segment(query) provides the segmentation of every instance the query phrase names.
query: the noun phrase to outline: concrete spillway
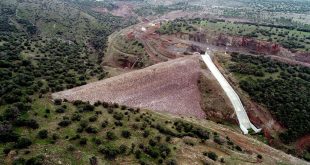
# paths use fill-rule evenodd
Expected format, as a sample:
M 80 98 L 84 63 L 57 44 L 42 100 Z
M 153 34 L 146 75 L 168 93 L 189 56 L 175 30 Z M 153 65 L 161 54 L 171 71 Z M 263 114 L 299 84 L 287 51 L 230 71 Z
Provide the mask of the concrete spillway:
M 215 65 L 210 57 L 206 51 L 205 55 L 202 55 L 202 58 L 205 63 L 213 75 L 217 80 L 221 86 L 231 102 L 233 106 L 239 122 L 239 125 L 244 134 L 248 134 L 248 129 L 251 129 L 255 131 L 256 132 L 260 132 L 261 130 L 262 129 L 257 129 L 250 121 L 245 110 L 239 97 L 232 87 L 224 77 Z

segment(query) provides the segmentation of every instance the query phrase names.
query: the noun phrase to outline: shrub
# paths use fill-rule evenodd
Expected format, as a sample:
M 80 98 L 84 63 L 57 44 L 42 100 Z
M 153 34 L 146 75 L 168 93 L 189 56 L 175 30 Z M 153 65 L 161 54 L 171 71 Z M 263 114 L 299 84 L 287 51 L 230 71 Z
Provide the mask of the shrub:
M 45 113 L 49 114 L 50 113 L 50 109 L 46 109 L 45 112 Z
M 120 121 L 116 121 L 114 122 L 115 126 L 123 126 L 123 123 Z
M 117 113 L 114 113 L 113 117 L 117 120 L 122 120 L 124 116 L 122 113 L 121 113 L 115 112 Z
M 54 102 L 55 105 L 61 105 L 62 104 L 62 100 L 60 99 L 55 99 Z
M 94 127 L 90 126 L 86 128 L 86 132 L 89 133 L 94 133 L 94 134 L 98 133 L 98 129 Z
M 123 144 L 119 146 L 119 153 L 121 154 L 125 154 L 128 148 L 126 145 Z
M 3 149 L 3 153 L 6 155 L 10 153 L 9 152 L 11 151 L 11 148 L 7 148 L 7 147 Z
M 97 107 L 101 105 L 102 103 L 100 101 L 96 101 L 94 104 L 95 107 Z
M 87 143 L 87 138 L 81 138 L 79 142 L 80 145 L 86 145 Z
M 118 154 L 119 154 L 119 150 L 114 146 L 113 145 L 110 145 L 106 146 L 100 147 L 99 151 L 103 154 L 104 154 L 107 159 L 115 159 Z
M 55 140 L 59 139 L 59 137 L 55 132 L 52 136 L 52 139 Z
M 46 139 L 48 136 L 48 131 L 46 130 L 40 130 L 38 133 L 38 137 L 42 139 Z
M 171 143 L 171 136 L 166 136 L 166 137 L 165 141 L 169 143 L 170 141 Z
M 143 133 L 143 137 L 147 138 L 149 136 L 150 132 L 147 130 L 146 129 Z
M 84 104 L 80 107 L 81 110 L 85 112 L 94 111 L 95 107 L 92 105 L 88 103 Z
M 149 145 L 153 146 L 153 147 L 157 145 L 155 144 L 157 144 L 155 140 L 151 139 L 149 141 Z
M 150 156 L 155 159 L 158 158 L 159 154 L 157 151 L 149 147 L 148 147 L 146 148 L 145 148 L 144 152 Z
M 137 159 L 140 159 L 141 157 L 142 152 L 140 150 L 136 150 L 134 154 L 135 154 L 135 158 Z
M 211 159 L 215 161 L 217 160 L 218 156 L 216 155 L 217 154 L 211 151 L 209 152 L 204 152 L 203 155 L 207 156 Z
M 124 110 L 128 107 L 126 105 L 122 105 L 121 108 L 121 110 Z
M 43 155 L 38 155 L 40 156 L 33 157 L 26 161 L 26 165 L 43 165 L 44 157 Z
M 81 128 L 86 128 L 88 125 L 88 121 L 84 120 L 83 119 L 80 123 Z
M 12 164 L 15 165 L 25 165 L 26 164 L 26 160 L 23 158 L 17 158 L 19 159 L 15 159 Z
M 92 141 L 97 145 L 103 144 L 102 143 L 102 141 L 101 140 L 97 138 L 93 138 Z
M 95 115 L 96 116 L 91 116 L 89 119 L 90 122 L 94 122 L 97 121 L 98 117 Z
M 102 128 L 106 128 L 108 125 L 108 121 L 103 121 L 105 122 L 102 122 L 101 126 Z
M 117 103 L 113 103 L 113 107 L 115 108 L 119 108 L 119 105 Z
M 71 152 L 77 149 L 72 145 L 69 145 L 67 148 L 67 150 Z
M 25 148 L 31 145 L 32 143 L 30 139 L 26 138 L 20 138 L 19 140 L 18 138 L 17 144 L 16 142 L 15 148 L 19 148 L 20 149 Z
M 177 165 L 177 161 L 173 159 L 171 159 L 167 161 L 167 165 Z
M 107 139 L 109 140 L 113 140 L 117 139 L 117 137 L 114 132 L 108 131 L 106 134 Z
M 121 133 L 122 137 L 126 138 L 130 138 L 131 134 L 129 131 L 125 130 L 124 129 Z
M 222 139 L 221 140 L 219 136 L 214 136 L 214 142 L 220 145 L 222 145 L 224 143 Z
M 110 108 L 110 106 L 107 110 L 109 114 L 112 114 L 114 112 L 113 108 Z
M 235 148 L 239 151 L 242 151 L 242 148 L 241 147 L 237 145 Z
M 109 103 L 105 102 L 102 102 L 102 104 L 104 108 L 108 108 L 109 107 Z
M 62 127 L 66 127 L 71 124 L 71 121 L 67 119 L 66 119 L 62 121 L 57 124 Z
M 84 130 L 84 128 L 80 127 L 78 127 L 76 131 L 78 133 L 82 133 Z
M 80 121 L 82 116 L 78 113 L 74 113 L 71 118 L 72 121 Z
M 64 113 L 65 111 L 66 110 L 62 107 L 58 108 L 56 110 L 57 113 Z
M 97 165 L 98 163 L 97 157 L 93 156 L 94 157 L 89 158 L 90 162 L 90 165 Z
M 257 157 L 258 159 L 262 159 L 263 158 L 262 155 L 258 154 Z
M 171 152 L 171 150 L 167 145 L 161 144 L 159 147 L 160 155 L 162 158 L 166 158 Z
M 83 104 L 83 101 L 79 100 L 75 100 L 73 103 L 73 105 L 77 106 Z

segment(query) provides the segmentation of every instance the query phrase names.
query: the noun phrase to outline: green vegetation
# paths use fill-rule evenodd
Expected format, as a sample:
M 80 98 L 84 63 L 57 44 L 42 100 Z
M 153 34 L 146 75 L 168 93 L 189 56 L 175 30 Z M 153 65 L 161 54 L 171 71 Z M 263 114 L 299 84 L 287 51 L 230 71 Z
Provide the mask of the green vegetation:
M 90 111 L 80 111 L 86 107 L 93 107 L 87 103 L 78 101 L 73 103 L 64 102 L 60 105 L 56 105 L 49 101 L 46 105 L 52 109 L 63 106 L 67 107 L 67 111 L 60 115 L 52 110 L 45 119 L 45 111 L 38 111 L 35 117 L 38 123 L 40 129 L 34 129 L 25 127 L 4 127 L 4 123 L 1 123 L 1 130 L 9 128 L 13 132 L 19 132 L 19 136 L 17 141 L 5 142 L 1 142 L 0 149 L 3 153 L 1 157 L 8 153 L 11 150 L 15 150 L 20 151 L 20 159 L 16 160 L 15 163 L 19 161 L 25 162 L 38 156 L 37 153 L 58 154 L 68 155 L 68 158 L 60 158 L 65 162 L 70 164 L 74 163 L 74 154 L 68 154 L 78 150 L 82 150 L 84 154 L 96 154 L 98 158 L 107 162 L 113 161 L 118 157 L 127 157 L 132 159 L 131 155 L 134 156 L 137 162 L 153 162 L 154 165 L 156 162 L 169 163 L 175 154 L 175 150 L 176 144 L 171 143 L 171 138 L 176 138 L 191 137 L 196 139 L 205 141 L 209 139 L 211 135 L 208 130 L 196 125 L 181 120 L 167 121 L 158 115 L 138 109 L 118 107 L 116 108 L 114 104 L 103 103 L 98 105 Z M 98 116 L 98 120 L 91 122 L 87 119 L 92 116 Z M 13 135 L 0 133 L 2 137 L 8 138 Z M 26 155 L 21 154 L 26 150 L 31 152 Z M 80 120 L 75 120 L 77 115 L 80 114 Z M 97 127 L 103 123 L 108 123 L 101 127 Z M 50 158 L 42 157 L 43 161 Z M 216 138 L 222 138 L 216 133 Z M 81 160 L 87 164 L 88 160 Z M 136 131 L 127 131 L 132 128 Z M 118 125 L 119 121 L 123 125 Z M 25 131 L 20 132 L 20 128 Z M 43 149 L 47 146 L 48 150 Z M 34 112 L 29 113 L 31 116 Z M 60 125 L 54 124 L 56 122 Z
M 169 12 L 177 10 L 188 11 L 197 11 L 202 9 L 201 7 L 193 5 L 189 5 L 191 4 L 187 2 L 180 2 L 169 5 L 153 5 L 147 4 L 144 6 L 135 10 L 135 14 L 136 13 L 140 16 L 160 15 L 162 15 Z
M 157 29 L 157 33 L 162 34 L 172 34 L 180 32 L 186 33 L 187 31 L 188 33 L 197 29 L 190 25 L 189 25 L 187 21 L 183 19 L 177 19 L 173 21 L 169 21 L 166 23 L 162 24 L 162 25 L 158 31 Z
M 310 125 L 309 120 L 310 114 L 308 110 L 310 109 L 310 68 L 296 65 L 291 65 L 280 62 L 274 61 L 269 58 L 252 56 L 233 53 L 231 58 L 232 63 L 227 66 L 240 80 L 240 87 L 250 95 L 252 99 L 266 106 L 271 112 L 288 130 L 280 135 L 281 140 L 287 143 L 293 141 L 297 138 L 305 135 L 310 132 Z
M 310 2 L 305 0 L 298 0 L 294 1 L 288 0 L 243 0 L 236 3 L 231 3 L 229 7 L 224 7 L 215 11 L 217 15 L 226 18 L 231 18 L 246 19 L 250 21 L 255 22 L 274 24 L 281 25 L 297 27 L 302 28 L 309 28 L 309 22 L 306 14 L 310 11 Z M 234 8 L 230 6 L 236 5 Z
M 219 158 L 218 157 L 217 154 L 211 151 L 209 152 L 204 152 L 203 155 L 207 156 L 211 159 L 215 161 Z
M 266 24 L 251 23 L 237 22 L 233 22 L 221 20 L 207 19 L 203 19 L 198 18 L 186 20 L 182 19 L 178 19 L 164 23 L 161 27 L 157 32 L 161 34 L 173 34 L 178 32 L 189 33 L 197 30 L 201 28 L 208 31 L 208 33 L 222 34 L 226 34 L 232 36 L 243 36 L 271 42 L 277 43 L 288 49 L 296 50 L 309 51 L 310 49 L 310 32 L 308 28 L 304 29 L 290 26 L 286 26 Z
M 132 38 L 119 35 L 119 36 L 116 37 L 114 46 L 115 48 L 123 53 L 125 53 L 125 57 L 121 57 L 120 61 L 124 61 L 125 62 L 128 58 L 133 57 L 137 60 L 134 61 L 133 67 L 138 68 L 142 68 L 150 64 L 148 64 L 149 57 L 144 48 L 144 46 L 139 40 Z

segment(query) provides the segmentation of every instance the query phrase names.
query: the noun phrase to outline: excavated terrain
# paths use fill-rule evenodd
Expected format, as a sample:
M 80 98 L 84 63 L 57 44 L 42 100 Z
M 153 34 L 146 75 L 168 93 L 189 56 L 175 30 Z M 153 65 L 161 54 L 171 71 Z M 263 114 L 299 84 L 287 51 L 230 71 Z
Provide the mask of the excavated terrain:
M 194 116 L 198 118 L 204 118 L 205 114 L 200 105 L 201 98 L 199 89 L 197 84 L 200 74 L 199 56 L 193 56 L 189 57 L 181 58 L 158 64 L 152 66 L 141 70 L 135 71 L 117 76 L 104 80 L 92 83 L 79 87 L 52 94 L 53 98 L 66 99 L 70 101 L 78 100 L 87 101 L 91 103 L 98 101 L 110 102 L 136 107 L 145 108 L 162 112 L 167 112 L 178 115 Z

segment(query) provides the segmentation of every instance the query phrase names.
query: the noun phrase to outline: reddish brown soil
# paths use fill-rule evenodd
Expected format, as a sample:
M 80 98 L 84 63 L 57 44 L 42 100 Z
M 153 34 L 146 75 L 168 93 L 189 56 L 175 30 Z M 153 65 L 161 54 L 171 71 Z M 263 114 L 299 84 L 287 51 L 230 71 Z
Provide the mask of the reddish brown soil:
M 109 13 L 116 16 L 125 17 L 129 17 L 133 15 L 134 15 L 133 8 L 134 10 L 134 6 L 130 3 L 122 2 L 121 3 L 117 3 L 117 8 L 113 10 L 109 11 L 109 10 L 103 7 L 100 7 L 92 8 L 92 10 L 100 13 Z
M 101 7 L 95 7 L 97 8 L 92 8 L 93 11 L 100 13 L 106 13 L 109 11 L 105 8 Z
M 104 80 L 92 83 L 79 87 L 52 94 L 53 98 L 57 98 L 66 99 L 70 101 L 79 100 L 88 101 L 91 103 L 98 101 L 113 102 L 134 107 L 139 107 L 164 112 L 169 112 L 173 114 L 189 116 L 194 116 L 198 118 L 204 118 L 205 115 L 200 106 L 200 93 L 197 84 L 200 73 L 200 68 L 198 56 L 181 58 L 158 64 L 152 66 L 144 69 L 124 74 Z
M 310 147 L 310 135 L 307 135 L 297 140 L 296 145 L 297 152 L 300 154 L 305 150 Z
M 118 4 L 118 8 L 117 9 L 112 11 L 111 13 L 116 16 L 125 17 L 129 17 L 133 15 L 134 14 L 133 9 L 133 5 L 132 5 L 128 3 L 123 2 Z

